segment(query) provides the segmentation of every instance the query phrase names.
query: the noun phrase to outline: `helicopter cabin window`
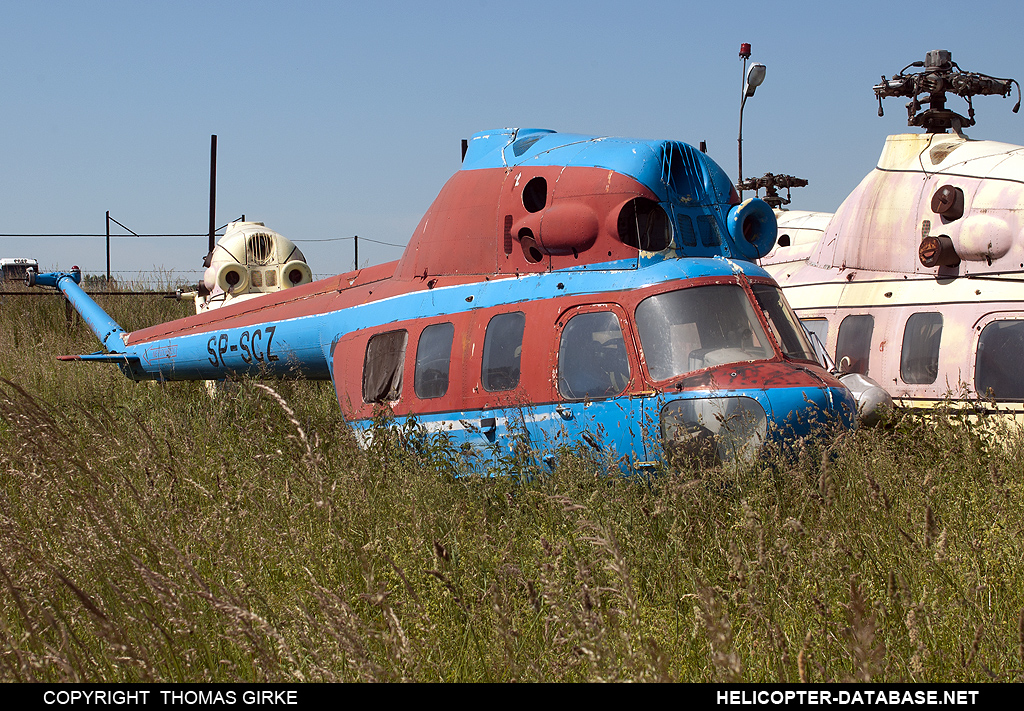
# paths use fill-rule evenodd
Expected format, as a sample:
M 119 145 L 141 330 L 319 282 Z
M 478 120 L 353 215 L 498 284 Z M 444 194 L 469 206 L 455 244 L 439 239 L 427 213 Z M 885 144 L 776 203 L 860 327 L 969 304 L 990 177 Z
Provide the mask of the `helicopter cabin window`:
M 822 344 L 827 343 L 829 321 L 824 318 L 809 318 L 807 319 L 800 319 L 801 323 L 806 330 L 808 334 L 812 336 L 812 343 L 815 338 Z
M 367 344 L 362 386 L 364 403 L 397 401 L 401 395 L 404 364 L 408 335 L 404 329 L 373 335 Z
M 454 332 L 453 323 L 441 323 L 426 326 L 420 336 L 417 348 L 414 382 L 414 389 L 417 396 L 422 399 L 438 398 L 444 396 L 448 390 L 451 355 Z
M 772 332 L 786 356 L 797 359 L 816 360 L 814 349 L 798 319 L 785 299 L 780 288 L 766 284 L 752 284 L 751 288 L 759 305 L 765 314 Z
M 704 368 L 732 363 L 768 359 L 777 355 L 768 340 L 746 292 L 737 284 L 717 284 L 683 289 L 656 295 L 642 301 L 636 310 L 636 322 L 649 373 L 655 381 L 662 381 Z
M 523 336 L 525 325 L 525 315 L 521 312 L 495 315 L 488 324 L 485 336 L 482 358 L 482 385 L 486 391 L 493 392 L 512 390 L 518 386 L 520 378 L 520 366 Z
M 910 384 L 932 384 L 937 380 L 939 352 L 943 323 L 942 314 L 935 312 L 926 312 L 912 314 L 906 323 L 901 353 L 900 375 L 904 382 Z
M 823 318 L 809 318 L 800 320 L 800 321 L 807 333 L 814 349 L 818 361 L 822 364 L 827 364 L 830 360 L 827 354 L 826 347 L 828 337 L 829 323 L 827 319 Z
M 998 400 L 1017 400 L 1024 399 L 1024 376 L 1020 364 L 1020 357 L 1024 349 L 1024 320 L 998 320 L 988 324 L 981 333 L 978 346 L 975 375 L 975 386 L 978 394 L 992 397 Z
M 844 318 L 840 325 L 837 338 L 836 363 L 845 373 L 855 373 L 866 374 L 868 371 L 871 340 L 873 331 L 873 315 L 852 315 Z M 849 358 L 849 365 L 844 367 L 842 363 L 843 358 Z
M 601 398 L 617 395 L 625 389 L 630 379 L 630 370 L 624 341 L 618 317 L 612 311 L 577 314 L 569 320 L 561 334 L 558 356 L 558 390 L 567 399 Z
M 671 227 L 667 213 L 660 204 L 645 197 L 637 197 L 625 204 L 620 210 L 617 221 L 618 234 L 621 241 L 640 250 L 651 251 L 662 251 L 671 243 Z

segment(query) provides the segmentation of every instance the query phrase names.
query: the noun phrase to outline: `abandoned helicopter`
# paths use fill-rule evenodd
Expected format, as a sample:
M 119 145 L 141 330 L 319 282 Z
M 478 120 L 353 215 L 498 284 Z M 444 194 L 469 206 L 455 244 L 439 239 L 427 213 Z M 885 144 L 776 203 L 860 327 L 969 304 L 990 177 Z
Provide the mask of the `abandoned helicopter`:
M 170 380 L 223 378 L 256 374 L 332 379 L 342 411 L 358 433 L 369 430 L 375 410 L 387 404 L 399 420 L 413 416 L 427 430 L 442 431 L 472 452 L 507 450 L 515 432 L 525 432 L 533 449 L 551 451 L 562 442 L 586 441 L 628 468 L 649 467 L 668 450 L 696 448 L 718 460 L 750 459 L 766 439 L 806 433 L 817 422 L 829 420 L 853 426 L 856 405 L 850 391 L 816 362 L 812 346 L 775 282 L 752 261 L 768 253 L 776 238 L 775 215 L 759 198 L 740 202 L 728 176 L 708 157 L 685 143 L 573 135 L 538 129 L 504 129 L 474 134 L 464 154 L 462 168 L 448 181 L 420 221 L 401 259 L 216 308 L 127 334 L 77 286 L 76 272 L 31 275 L 32 284 L 59 288 L 81 314 L 108 351 L 61 359 L 116 363 L 129 378 Z M 227 295 L 247 282 L 221 266 L 215 281 Z
M 228 223 L 224 234 L 210 253 L 203 280 L 195 291 L 177 293 L 178 298 L 193 298 L 197 314 L 285 289 L 303 285 L 312 282 L 312 273 L 302 253 L 295 244 L 262 223 L 241 220 Z
M 230 222 L 204 262 L 207 266 L 203 279 L 196 289 L 188 292 L 178 289 L 176 295 L 179 300 L 192 298 L 197 315 L 229 304 L 248 300 L 311 282 L 312 274 L 303 254 L 294 243 L 259 222 L 245 221 L 244 216 L 242 220 Z M 212 397 L 227 384 L 225 380 L 205 380 L 206 386 Z
M 973 395 L 979 408 L 1024 412 L 1024 371 L 1019 367 L 1024 337 L 1024 147 L 988 140 L 970 140 L 962 131 L 975 124 L 972 97 L 980 95 L 1009 95 L 1015 81 L 961 70 L 946 50 L 936 50 L 873 87 L 881 114 L 883 97 L 908 96 L 908 125 L 924 128 L 924 133 L 888 136 L 876 167 L 845 200 L 834 214 L 776 209 L 780 236 L 777 245 L 760 264 L 777 279 L 806 328 L 818 338 L 841 372 L 867 374 L 906 406 L 931 407 L 948 396 Z M 947 92 L 966 99 L 969 109 L 967 118 L 946 108 Z M 790 176 L 777 176 L 754 187 L 799 187 Z M 777 196 L 764 198 L 779 209 L 784 201 Z

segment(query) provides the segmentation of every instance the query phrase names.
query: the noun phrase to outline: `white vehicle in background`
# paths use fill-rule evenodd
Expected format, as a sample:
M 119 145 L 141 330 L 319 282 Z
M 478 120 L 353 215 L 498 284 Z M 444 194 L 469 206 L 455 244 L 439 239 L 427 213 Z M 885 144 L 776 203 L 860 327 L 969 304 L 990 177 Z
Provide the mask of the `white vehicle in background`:
M 28 270 L 31 269 L 38 272 L 38 261 L 34 259 L 22 258 L 0 258 L 0 282 L 25 282 Z

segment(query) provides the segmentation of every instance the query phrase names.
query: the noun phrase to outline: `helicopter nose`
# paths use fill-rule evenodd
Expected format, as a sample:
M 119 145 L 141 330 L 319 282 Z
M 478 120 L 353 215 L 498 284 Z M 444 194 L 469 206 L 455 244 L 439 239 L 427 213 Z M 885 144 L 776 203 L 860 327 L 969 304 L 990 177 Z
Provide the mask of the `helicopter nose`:
M 839 423 L 847 429 L 854 426 L 857 407 L 852 394 L 847 388 L 824 385 L 820 387 L 811 387 L 771 390 L 768 395 L 772 410 L 775 414 L 773 426 L 784 437 L 802 437 L 820 426 Z
M 675 400 L 668 403 L 661 409 L 661 423 L 666 447 L 671 454 L 696 455 L 710 462 L 740 461 L 747 463 L 753 461 L 768 435 L 768 417 L 764 407 L 754 398 L 747 396 L 717 396 L 709 398 L 691 398 Z

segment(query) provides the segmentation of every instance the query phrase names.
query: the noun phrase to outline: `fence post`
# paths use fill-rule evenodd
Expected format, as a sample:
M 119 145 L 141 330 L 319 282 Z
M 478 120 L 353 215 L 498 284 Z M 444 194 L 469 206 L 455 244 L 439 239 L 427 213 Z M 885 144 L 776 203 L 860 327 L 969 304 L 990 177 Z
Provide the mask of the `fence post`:
M 110 218 L 109 211 L 106 211 L 106 279 L 108 287 L 111 279 L 110 260 Z

